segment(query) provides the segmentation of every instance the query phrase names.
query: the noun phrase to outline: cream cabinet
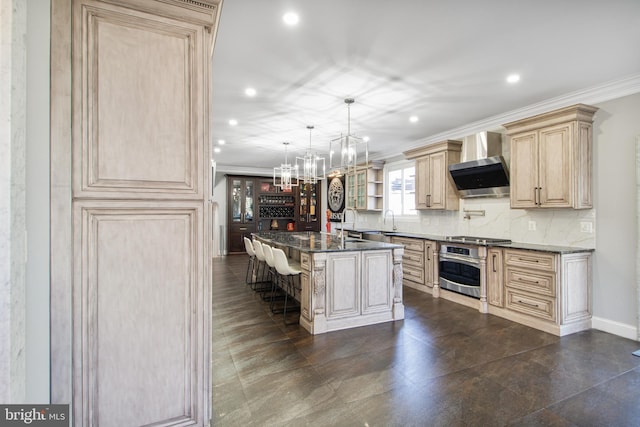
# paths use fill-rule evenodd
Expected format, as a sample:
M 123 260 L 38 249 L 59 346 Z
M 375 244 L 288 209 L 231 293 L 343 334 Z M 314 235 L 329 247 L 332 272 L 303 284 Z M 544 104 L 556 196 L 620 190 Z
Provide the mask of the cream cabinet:
M 391 243 L 400 244 L 404 246 L 404 252 L 402 260 L 403 272 L 403 285 L 425 292 L 432 293 L 432 288 L 438 283 L 438 275 L 437 242 L 410 237 L 392 236 Z
M 207 237 L 210 233 L 209 117 L 211 58 L 221 0 L 180 1 L 176 0 L 78 0 L 51 2 L 51 108 L 52 231 L 51 314 L 51 403 L 70 403 L 74 426 L 170 425 L 209 426 L 211 413 L 211 259 Z
M 419 290 L 426 291 L 425 272 L 425 257 L 424 244 L 422 239 L 404 237 L 396 236 L 392 236 L 391 243 L 400 244 L 404 246 L 404 251 L 402 259 L 403 285 Z
M 384 162 L 378 161 L 372 161 L 365 165 L 360 165 L 357 171 L 346 176 L 346 207 L 358 210 L 369 211 L 382 211 L 383 207 L 384 178 L 383 167 Z
M 414 159 L 416 163 L 415 190 L 415 209 L 430 210 L 457 210 L 459 206 L 459 199 L 448 170 L 448 165 L 460 162 L 460 154 L 462 145 L 462 141 L 447 140 L 437 143 L 407 151 L 403 153 L 407 159 Z
M 432 288 L 438 284 L 439 277 L 438 254 L 438 249 L 437 242 L 433 241 L 425 240 L 424 242 L 425 260 L 425 285 L 430 288 Z
M 487 300 L 488 304 L 499 307 L 504 307 L 504 297 L 503 250 L 499 248 L 488 248 L 487 253 L 486 284 L 487 282 Z
M 511 158 L 510 170 L 511 208 L 566 208 L 583 209 L 592 207 L 592 120 L 597 108 L 582 104 L 573 106 L 510 123 L 504 125 L 510 138 L 511 144 L 510 150 Z
M 321 334 L 326 332 L 403 319 L 404 313 L 401 279 L 403 248 L 387 248 L 378 250 L 342 250 L 322 252 L 300 252 L 301 278 L 301 306 L 300 325 L 312 334 Z
M 487 260 L 487 274 L 489 306 L 488 312 L 541 330 L 561 336 L 590 328 L 592 307 L 591 294 L 591 251 L 586 250 L 567 253 L 557 253 L 518 249 L 501 249 L 489 248 Z M 501 276 L 500 261 L 500 250 L 503 256 L 504 274 Z

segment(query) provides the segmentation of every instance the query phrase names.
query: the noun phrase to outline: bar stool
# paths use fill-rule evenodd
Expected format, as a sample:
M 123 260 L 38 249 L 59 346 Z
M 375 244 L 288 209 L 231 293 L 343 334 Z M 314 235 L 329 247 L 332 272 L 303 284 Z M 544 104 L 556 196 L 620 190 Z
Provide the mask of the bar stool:
M 244 237 L 245 250 L 249 256 L 245 278 L 245 282 L 248 284 L 253 284 L 253 276 L 255 265 L 256 256 L 254 248 L 252 241 L 248 237 Z M 251 272 L 251 277 L 250 275 Z
M 254 284 L 253 290 L 257 292 L 263 292 L 269 289 L 269 287 L 264 285 L 265 284 L 264 275 L 265 277 L 266 261 L 261 241 L 255 240 L 253 244 L 257 262 L 256 273 L 256 280 Z M 257 285 L 261 284 L 264 286 L 258 287 Z M 262 266 L 262 275 L 260 272 Z
M 295 300 L 296 290 L 299 294 L 301 290 L 301 286 L 295 286 L 295 277 L 298 276 L 298 283 L 300 283 L 300 279 L 301 270 L 298 264 L 292 262 L 290 263 L 284 251 L 278 248 L 273 248 L 273 253 L 276 271 L 278 272 L 281 278 L 282 287 L 285 292 L 285 296 L 283 312 L 283 316 L 285 325 L 299 324 L 299 320 L 295 322 L 287 322 L 287 308 L 289 295 Z M 296 308 L 299 310 L 299 304 Z
M 276 291 L 276 287 L 277 273 L 275 269 L 275 264 L 273 256 L 272 247 L 269 245 L 262 243 L 262 248 L 267 266 L 268 266 L 267 277 L 267 281 L 270 286 L 270 291 L 264 293 L 262 297 L 263 301 L 270 300 L 270 306 L 273 312 L 273 303 Z

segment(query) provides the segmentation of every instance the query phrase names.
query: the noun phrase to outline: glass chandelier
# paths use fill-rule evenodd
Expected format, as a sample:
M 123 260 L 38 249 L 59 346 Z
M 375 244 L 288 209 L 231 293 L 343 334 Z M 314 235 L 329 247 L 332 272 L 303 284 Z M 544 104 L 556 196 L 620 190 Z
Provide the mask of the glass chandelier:
M 287 148 L 289 144 L 288 142 L 284 142 L 285 150 L 285 162 L 278 167 L 274 167 L 273 178 L 274 187 L 275 186 L 279 188 L 283 191 L 291 191 L 293 186 L 294 187 L 299 185 L 298 169 L 298 165 L 293 166 L 288 163 L 287 154 Z
M 302 180 L 304 184 L 315 184 L 320 180 L 326 178 L 325 159 L 317 155 L 317 153 L 312 151 L 311 144 L 311 134 L 314 127 L 310 125 L 306 127 L 309 129 L 309 148 L 304 157 L 296 157 L 296 165 L 303 172 Z M 297 164 L 300 163 L 300 166 Z
M 368 149 L 366 140 L 351 134 L 350 123 L 350 106 L 356 101 L 352 98 L 348 98 L 343 101 L 347 104 L 348 119 L 347 128 L 347 134 L 330 141 L 330 168 L 335 175 L 355 173 L 358 163 L 368 164 Z

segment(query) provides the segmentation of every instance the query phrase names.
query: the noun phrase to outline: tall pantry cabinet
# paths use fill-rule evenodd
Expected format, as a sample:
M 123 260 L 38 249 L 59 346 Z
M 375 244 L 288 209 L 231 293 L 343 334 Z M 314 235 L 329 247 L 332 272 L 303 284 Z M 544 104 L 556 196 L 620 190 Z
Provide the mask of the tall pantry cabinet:
M 70 403 L 75 426 L 171 425 L 208 426 L 211 414 L 210 319 L 210 256 L 207 243 L 209 224 L 208 190 L 211 179 L 208 166 L 210 60 L 220 8 L 220 0 L 52 0 L 51 87 L 52 224 L 51 249 L 52 403 Z

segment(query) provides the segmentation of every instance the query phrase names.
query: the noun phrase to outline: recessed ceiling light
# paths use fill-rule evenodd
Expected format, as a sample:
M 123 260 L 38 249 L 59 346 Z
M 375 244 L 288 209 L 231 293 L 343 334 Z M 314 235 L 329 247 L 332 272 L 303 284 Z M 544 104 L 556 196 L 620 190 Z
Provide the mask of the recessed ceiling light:
M 410 116 L 409 120 L 411 123 L 415 123 L 419 121 L 419 118 L 417 116 L 413 115 L 414 116 Z
M 245 89 L 245 94 L 250 97 L 254 97 L 257 94 L 256 89 L 252 88 L 253 87 L 249 87 Z
M 215 147 L 213 151 L 215 152 L 213 153 L 220 153 L 221 151 L 222 150 L 218 147 Z
M 519 81 L 520 79 L 520 75 L 516 74 L 512 74 L 508 76 L 506 80 L 507 80 L 508 83 L 515 83 Z
M 365 136 L 362 138 L 364 142 L 369 142 L 370 138 L 371 137 Z
M 223 145 L 227 142 L 225 140 L 221 139 L 219 141 L 218 139 L 218 143 L 219 145 Z
M 230 119 L 229 121 L 229 125 L 234 126 L 236 126 L 238 123 L 239 122 L 235 119 Z
M 293 26 L 297 25 L 299 21 L 299 17 L 297 13 L 293 12 L 288 12 L 284 14 L 282 18 L 285 24 L 289 26 Z

